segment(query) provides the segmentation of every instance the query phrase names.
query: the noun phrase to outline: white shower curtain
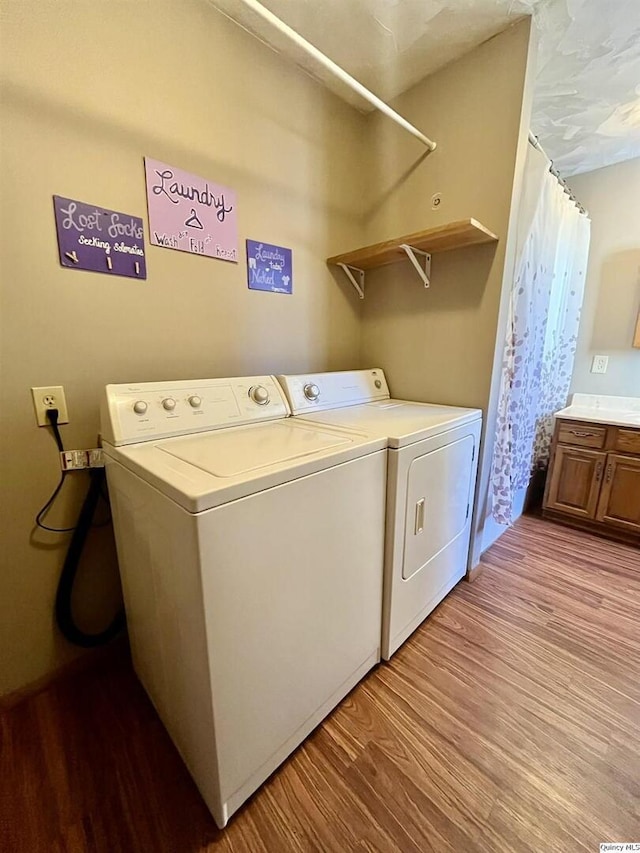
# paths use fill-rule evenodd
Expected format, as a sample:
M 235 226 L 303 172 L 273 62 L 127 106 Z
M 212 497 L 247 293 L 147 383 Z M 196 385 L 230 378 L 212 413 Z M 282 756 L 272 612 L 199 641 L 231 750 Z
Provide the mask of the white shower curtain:
M 533 470 L 548 460 L 553 413 L 566 405 L 573 367 L 590 237 L 590 221 L 575 205 L 549 170 L 550 163 L 541 151 L 528 146 L 523 193 L 519 213 L 515 273 L 510 302 L 500 389 L 490 491 L 493 518 L 500 524 L 510 524 L 514 519 L 514 495 L 528 486 Z

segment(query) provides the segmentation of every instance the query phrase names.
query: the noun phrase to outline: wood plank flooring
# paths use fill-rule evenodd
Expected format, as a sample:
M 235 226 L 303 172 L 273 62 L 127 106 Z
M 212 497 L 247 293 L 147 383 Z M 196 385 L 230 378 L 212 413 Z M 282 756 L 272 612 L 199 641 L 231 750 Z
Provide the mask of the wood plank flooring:
M 62 681 L 2 714 L 0 733 L 0 849 L 5 853 L 212 853 L 286 853 L 290 851 L 418 853 L 429 851 L 595 852 L 602 841 L 640 841 L 640 551 L 527 516 L 484 556 L 484 571 L 473 584 L 461 583 L 392 659 L 374 670 L 237 814 L 223 833 L 218 831 L 126 659 Z

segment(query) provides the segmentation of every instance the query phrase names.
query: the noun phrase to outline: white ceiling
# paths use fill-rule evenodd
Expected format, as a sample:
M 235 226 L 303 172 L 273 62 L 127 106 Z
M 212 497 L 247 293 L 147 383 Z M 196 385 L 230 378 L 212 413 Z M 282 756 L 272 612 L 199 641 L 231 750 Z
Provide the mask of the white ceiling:
M 262 0 L 262 4 L 383 99 L 388 100 L 527 14 L 533 14 L 539 34 L 538 68 L 532 128 L 560 172 L 568 176 L 640 155 L 640 0 Z M 237 0 L 212 0 L 213 4 L 279 52 L 283 53 L 358 109 L 370 109 L 358 96 L 316 67 L 312 60 Z M 430 128 L 421 128 L 428 136 Z

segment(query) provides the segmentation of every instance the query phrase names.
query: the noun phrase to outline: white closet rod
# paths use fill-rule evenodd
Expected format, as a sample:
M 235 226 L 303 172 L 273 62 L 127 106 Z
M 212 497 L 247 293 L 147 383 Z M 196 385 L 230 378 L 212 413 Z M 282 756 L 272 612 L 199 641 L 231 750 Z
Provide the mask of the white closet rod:
M 252 10 L 307 53 L 326 69 L 375 107 L 423 143 L 431 152 L 436 148 L 436 144 L 374 94 L 356 80 L 304 38 L 256 0 L 239 0 L 243 5 Z

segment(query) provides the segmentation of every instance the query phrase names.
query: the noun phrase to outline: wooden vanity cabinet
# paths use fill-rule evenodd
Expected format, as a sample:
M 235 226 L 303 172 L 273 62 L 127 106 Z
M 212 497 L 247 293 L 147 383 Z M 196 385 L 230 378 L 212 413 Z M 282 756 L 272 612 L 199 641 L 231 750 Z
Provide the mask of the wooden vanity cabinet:
M 574 448 L 560 445 L 557 449 L 553 467 L 550 473 L 551 481 L 545 508 L 582 518 L 591 519 L 595 518 L 603 470 L 607 455 L 602 452 Z
M 596 515 L 596 521 L 616 526 L 633 533 L 640 534 L 640 457 L 635 458 L 617 454 L 608 454 L 606 472 L 600 494 Z
M 557 419 L 555 428 L 543 507 L 545 517 L 583 528 L 625 541 L 640 544 L 640 430 L 612 425 Z

